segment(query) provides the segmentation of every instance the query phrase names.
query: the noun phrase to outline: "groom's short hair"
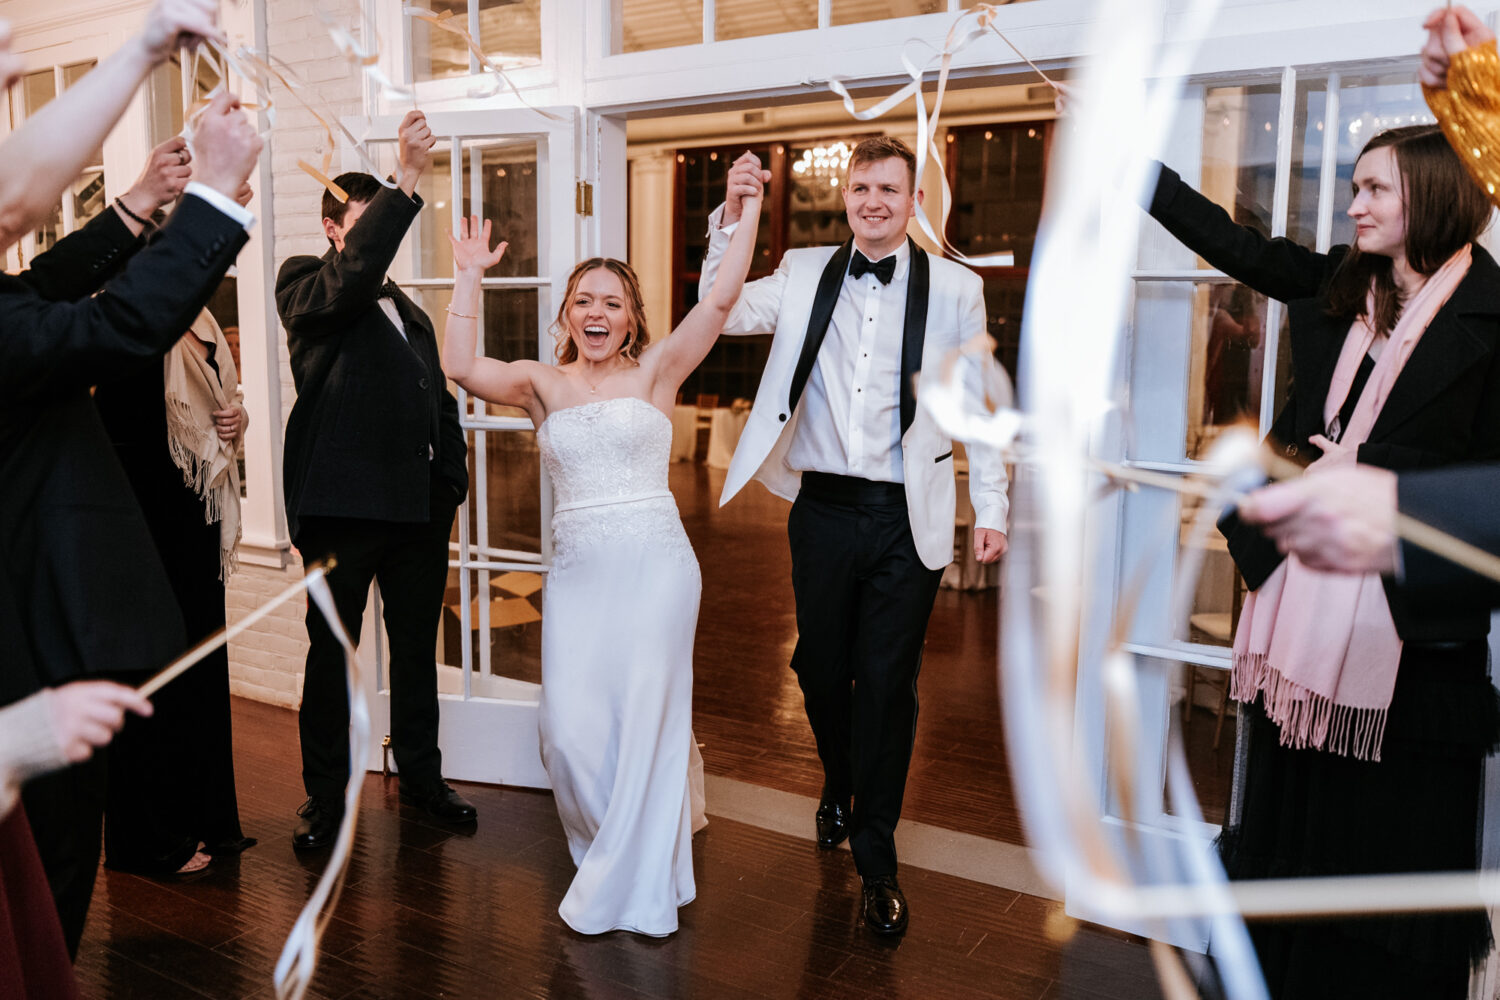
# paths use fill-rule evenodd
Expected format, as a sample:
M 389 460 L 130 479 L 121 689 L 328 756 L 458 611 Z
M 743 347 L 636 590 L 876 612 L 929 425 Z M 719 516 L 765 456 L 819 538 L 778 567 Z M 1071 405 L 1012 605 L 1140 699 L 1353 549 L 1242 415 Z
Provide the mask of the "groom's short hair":
M 916 159 L 912 150 L 899 138 L 884 136 L 865 138 L 857 144 L 851 154 L 848 169 L 851 173 L 856 167 L 864 164 L 877 162 L 892 158 L 900 158 L 906 163 L 912 193 L 916 191 Z

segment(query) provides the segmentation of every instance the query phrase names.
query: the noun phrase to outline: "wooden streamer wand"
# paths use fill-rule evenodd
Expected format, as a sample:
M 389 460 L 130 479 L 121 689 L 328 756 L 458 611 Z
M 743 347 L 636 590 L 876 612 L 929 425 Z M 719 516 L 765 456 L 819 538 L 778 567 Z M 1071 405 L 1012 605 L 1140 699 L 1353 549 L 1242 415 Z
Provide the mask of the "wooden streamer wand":
M 307 575 L 233 625 L 220 630 L 195 646 L 138 687 L 137 692 L 149 698 L 212 653 L 268 615 L 271 611 L 305 591 L 313 579 L 322 577 L 336 565 L 336 559 L 331 556 L 320 563 L 316 563 Z

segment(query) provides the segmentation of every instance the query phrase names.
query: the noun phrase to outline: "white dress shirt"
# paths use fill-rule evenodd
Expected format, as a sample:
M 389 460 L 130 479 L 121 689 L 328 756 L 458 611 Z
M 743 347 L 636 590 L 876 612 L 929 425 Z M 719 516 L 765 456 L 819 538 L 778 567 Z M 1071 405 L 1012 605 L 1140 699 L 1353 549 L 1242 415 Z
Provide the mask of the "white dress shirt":
M 891 283 L 883 285 L 872 272 L 855 279 L 846 271 L 825 337 L 803 393 L 803 412 L 787 454 L 788 465 L 801 472 L 813 471 L 895 483 L 904 482 L 900 418 L 900 373 L 910 257 L 909 245 L 904 241 L 896 251 L 896 267 Z
M 184 187 L 184 194 L 198 197 L 240 224 L 248 231 L 254 224 L 255 216 L 246 208 L 222 193 L 198 181 L 191 181 Z

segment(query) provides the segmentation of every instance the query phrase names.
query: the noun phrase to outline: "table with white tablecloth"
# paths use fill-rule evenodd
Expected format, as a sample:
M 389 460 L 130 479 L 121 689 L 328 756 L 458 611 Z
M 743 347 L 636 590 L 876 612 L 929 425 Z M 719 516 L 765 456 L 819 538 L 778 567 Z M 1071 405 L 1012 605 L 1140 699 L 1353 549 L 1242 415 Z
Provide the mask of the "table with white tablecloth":
M 748 407 L 721 407 L 714 410 L 711 419 L 706 463 L 710 468 L 727 469 L 740 437 L 749 418 L 750 412 Z
M 697 427 L 698 409 L 695 405 L 676 404 L 672 414 L 672 439 L 670 457 L 671 462 L 687 461 L 692 462 L 696 457 Z
M 944 569 L 940 586 L 948 589 L 977 590 L 997 587 L 999 580 L 999 563 L 980 564 L 974 554 L 973 538 L 976 516 L 969 493 L 969 474 L 967 458 L 962 451 L 962 445 L 955 442 L 954 462 L 957 490 L 957 502 L 955 516 L 955 542 L 954 561 Z

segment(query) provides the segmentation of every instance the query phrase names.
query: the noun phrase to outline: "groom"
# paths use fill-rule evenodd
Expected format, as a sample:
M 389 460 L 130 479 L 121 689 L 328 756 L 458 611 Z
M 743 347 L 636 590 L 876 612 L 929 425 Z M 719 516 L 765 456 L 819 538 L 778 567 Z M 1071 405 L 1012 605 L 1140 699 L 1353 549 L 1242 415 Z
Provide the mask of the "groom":
M 775 333 L 753 409 L 728 471 L 720 504 L 728 502 L 752 477 L 793 503 L 788 522 L 799 638 L 792 659 L 824 771 L 824 785 L 815 823 L 819 847 L 834 848 L 848 836 L 863 886 L 863 919 L 878 934 L 902 934 L 909 910 L 898 883 L 895 838 L 918 715 L 916 684 L 926 629 L 943 569 L 953 558 L 956 495 L 952 443 L 914 402 L 913 376 L 987 328 L 980 277 L 959 265 L 927 254 L 905 235 L 919 201 L 913 153 L 899 140 L 881 137 L 861 141 L 851 155 L 843 198 L 853 239 L 840 246 L 788 251 L 775 274 L 746 285 L 724 328 L 725 334 Z M 1006 551 L 1007 477 L 998 454 L 970 448 L 970 492 L 975 512 L 974 555 L 982 563 L 994 562 Z M 700 281 L 700 295 L 706 295 L 740 211 L 741 197 L 758 192 L 770 175 L 748 151 L 730 168 L 726 204 L 710 217 L 710 242 Z

